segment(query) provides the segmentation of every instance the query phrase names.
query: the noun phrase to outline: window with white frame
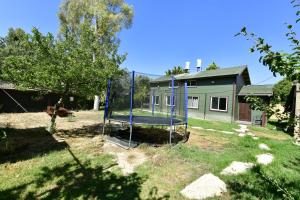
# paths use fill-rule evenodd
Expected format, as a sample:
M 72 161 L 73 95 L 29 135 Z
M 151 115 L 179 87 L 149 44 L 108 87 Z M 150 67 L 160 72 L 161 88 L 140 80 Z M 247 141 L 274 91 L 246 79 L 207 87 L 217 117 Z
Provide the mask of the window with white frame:
M 217 111 L 221 111 L 225 112 L 227 111 L 228 103 L 228 97 L 211 97 L 210 108 L 210 110 Z
M 190 87 L 196 87 L 197 85 L 197 84 L 196 80 L 191 80 L 187 81 L 187 86 Z
M 199 97 L 193 96 L 188 96 L 188 108 L 193 108 L 198 109 L 199 107 Z
M 166 104 L 167 106 L 171 106 L 171 96 L 166 96 Z M 175 99 L 176 101 L 175 95 L 173 101 L 173 106 L 175 106 Z
M 159 105 L 159 96 L 154 96 L 154 105 Z

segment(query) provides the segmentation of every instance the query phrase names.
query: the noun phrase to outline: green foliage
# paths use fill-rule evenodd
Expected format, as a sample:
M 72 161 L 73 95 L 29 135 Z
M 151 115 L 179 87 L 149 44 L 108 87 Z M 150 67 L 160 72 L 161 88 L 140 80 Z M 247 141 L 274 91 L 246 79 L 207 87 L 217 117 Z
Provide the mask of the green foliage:
M 173 69 L 168 69 L 165 73 L 167 76 L 176 75 L 185 73 L 185 70 L 180 66 L 174 66 Z
M 277 101 L 278 96 L 280 101 L 286 100 L 288 92 L 291 87 L 291 81 L 300 81 L 300 43 L 296 36 L 293 25 L 287 23 L 287 31 L 285 35 L 290 43 L 291 49 L 288 53 L 279 51 L 273 50 L 271 45 L 266 42 L 263 38 L 259 37 L 255 34 L 247 31 L 247 27 L 243 27 L 235 36 L 242 35 L 248 40 L 254 42 L 250 50 L 251 53 L 255 52 L 259 52 L 261 55 L 259 59 L 259 62 L 268 67 L 275 77 L 278 74 L 286 78 L 283 81 L 278 83 L 275 87 L 274 94 L 273 103 Z M 259 101 L 252 98 L 248 101 L 254 104 L 253 106 L 258 108 L 263 109 L 270 113 L 272 112 L 272 107 L 269 105 L 258 105 Z M 284 116 L 289 123 L 290 124 L 294 125 L 295 120 L 290 110 L 288 111 L 286 110 L 285 116 Z M 300 7 L 300 1 L 298 0 L 290 1 L 294 7 Z M 273 109 L 274 114 L 281 115 L 278 109 L 275 113 Z M 300 14 L 300 9 L 296 13 L 297 17 Z M 298 18 L 296 20 L 296 25 L 300 20 L 300 19 Z
M 234 36 L 238 36 L 240 35 L 244 36 L 248 40 L 253 42 L 253 46 L 249 49 L 251 53 L 255 52 L 259 52 L 262 56 L 258 59 L 263 65 L 268 67 L 275 77 L 277 73 L 278 74 L 285 77 L 289 80 L 296 80 L 300 81 L 300 65 L 299 61 L 300 57 L 300 43 L 296 36 L 293 25 L 287 23 L 287 31 L 285 35 L 290 43 L 291 49 L 289 53 L 273 50 L 271 45 L 266 42 L 263 38 L 257 36 L 256 34 L 248 32 L 246 27 L 244 27 Z M 300 7 L 300 1 L 297 0 L 290 1 L 294 7 Z M 296 13 L 297 17 L 300 13 L 300 11 L 297 11 Z M 300 19 L 297 19 L 296 22 L 297 24 L 300 20 Z
M 218 65 L 214 62 L 212 62 L 206 69 L 206 71 L 213 70 L 220 69 L 220 67 L 218 67 Z
M 135 104 L 138 104 L 142 109 L 143 104 L 144 102 L 145 104 L 146 100 L 150 98 L 150 79 L 148 77 L 141 75 L 140 75 L 135 78 L 135 89 L 134 100 Z
M 277 100 L 279 100 L 279 102 L 284 103 L 286 102 L 289 95 L 291 91 L 292 87 L 292 82 L 286 78 L 282 80 L 275 84 L 273 89 L 274 95 L 273 99 L 274 97 Z

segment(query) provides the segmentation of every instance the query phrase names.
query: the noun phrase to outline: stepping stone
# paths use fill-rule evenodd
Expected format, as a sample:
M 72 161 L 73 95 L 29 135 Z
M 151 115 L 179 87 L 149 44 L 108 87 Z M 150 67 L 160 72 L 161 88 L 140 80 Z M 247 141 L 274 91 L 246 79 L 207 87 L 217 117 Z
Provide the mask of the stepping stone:
M 210 173 L 209 173 L 202 176 L 184 188 L 180 193 L 185 197 L 189 199 L 195 199 L 199 200 L 208 198 L 210 197 L 219 196 L 227 191 L 226 186 L 226 184 L 218 177 Z
M 205 129 L 201 127 L 192 126 L 194 127 L 192 127 L 190 128 L 201 130 Z
M 250 169 L 255 165 L 252 163 L 248 163 L 233 161 L 229 166 L 222 170 L 221 174 L 224 175 L 235 175 L 244 173 L 249 169 Z
M 204 130 L 211 131 L 217 131 L 214 129 L 206 129 Z
M 244 133 L 239 133 L 238 135 L 239 137 L 243 137 L 247 135 Z
M 255 140 L 258 140 L 260 138 L 256 136 L 251 137 Z
M 271 150 L 266 144 L 262 143 L 260 145 L 259 143 L 259 148 L 262 150 L 266 150 L 267 151 Z
M 269 154 L 261 154 L 256 156 L 257 160 L 258 163 L 263 165 L 267 165 L 271 163 L 273 161 L 274 157 L 273 155 L 268 153 Z
M 238 126 L 242 129 L 247 129 L 247 125 L 239 124 Z
M 254 133 L 250 132 L 248 132 L 247 135 L 254 137 L 256 135 Z
M 221 133 L 230 134 L 234 134 L 234 132 L 228 131 L 220 131 Z

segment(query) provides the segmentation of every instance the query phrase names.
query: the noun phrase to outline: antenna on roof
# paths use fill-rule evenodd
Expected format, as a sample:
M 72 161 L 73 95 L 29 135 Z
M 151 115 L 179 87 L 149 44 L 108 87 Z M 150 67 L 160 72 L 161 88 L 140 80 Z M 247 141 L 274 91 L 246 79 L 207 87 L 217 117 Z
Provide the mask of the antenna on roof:
M 189 73 L 190 67 L 190 62 L 188 61 L 186 62 L 185 63 L 185 69 L 184 69 L 186 73 Z
M 201 59 L 197 59 L 196 62 L 197 63 L 196 66 L 197 72 L 202 71 L 202 66 L 201 68 L 202 62 L 202 60 Z

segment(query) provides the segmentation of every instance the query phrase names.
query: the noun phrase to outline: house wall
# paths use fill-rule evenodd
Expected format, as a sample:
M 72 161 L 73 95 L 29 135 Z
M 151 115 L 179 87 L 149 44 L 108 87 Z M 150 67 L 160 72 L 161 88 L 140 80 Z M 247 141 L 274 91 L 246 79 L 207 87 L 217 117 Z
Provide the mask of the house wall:
M 199 97 L 199 103 L 198 108 L 188 108 L 188 115 L 189 117 L 206 119 L 213 120 L 228 121 L 232 121 L 233 95 L 233 83 L 235 79 L 235 76 L 231 76 L 229 77 L 214 78 L 200 79 L 196 80 L 197 86 L 188 87 L 188 96 L 192 96 Z M 166 105 L 166 96 L 171 95 L 171 89 L 168 82 L 152 84 L 152 94 L 160 96 L 160 104 L 155 106 L 155 111 L 166 112 L 170 112 L 170 107 Z M 176 98 L 175 105 L 175 114 L 180 115 L 184 115 L 184 81 L 180 81 L 180 87 L 175 89 L 175 94 Z M 211 97 L 227 97 L 227 112 L 218 111 L 214 111 L 210 109 Z

